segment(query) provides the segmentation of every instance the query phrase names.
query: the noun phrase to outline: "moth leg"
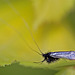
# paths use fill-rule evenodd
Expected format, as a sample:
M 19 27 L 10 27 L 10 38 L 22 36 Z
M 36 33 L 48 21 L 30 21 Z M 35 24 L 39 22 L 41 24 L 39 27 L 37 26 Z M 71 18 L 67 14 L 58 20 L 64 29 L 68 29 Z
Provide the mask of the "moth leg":
M 67 62 L 70 61 L 65 58 L 63 58 L 62 61 L 65 60 L 63 61 Z
M 42 60 L 44 61 L 40 61 L 43 62 L 47 59 Z
M 41 64 L 47 59 L 45 59 L 39 62 L 32 62 L 35 63 L 41 63 Z

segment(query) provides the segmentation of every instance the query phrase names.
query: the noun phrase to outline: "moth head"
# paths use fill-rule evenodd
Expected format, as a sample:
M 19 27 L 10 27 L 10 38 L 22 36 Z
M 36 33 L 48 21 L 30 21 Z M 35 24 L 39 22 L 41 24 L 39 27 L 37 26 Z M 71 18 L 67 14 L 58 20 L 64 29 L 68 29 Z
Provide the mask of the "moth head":
M 42 54 L 43 57 L 46 58 L 50 56 L 50 52 L 48 53 Z

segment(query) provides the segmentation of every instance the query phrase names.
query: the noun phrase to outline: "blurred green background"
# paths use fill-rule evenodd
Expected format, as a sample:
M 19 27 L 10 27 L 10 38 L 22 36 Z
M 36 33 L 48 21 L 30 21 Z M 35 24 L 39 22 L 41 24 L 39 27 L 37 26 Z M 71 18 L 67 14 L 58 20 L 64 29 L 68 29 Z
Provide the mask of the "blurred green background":
M 43 57 L 34 52 L 28 47 L 27 43 L 34 49 L 39 52 L 39 51 L 32 38 L 30 31 L 31 30 L 34 37 L 42 52 L 44 53 L 56 51 L 74 51 L 75 49 L 75 11 L 75 1 L 73 0 L 0 0 L 0 66 L 1 64 L 0 70 L 0 74 L 3 75 L 10 75 L 8 74 L 15 75 L 17 74 L 22 75 L 20 74 L 26 75 L 24 74 L 32 75 L 36 74 L 42 75 L 40 74 L 46 75 L 44 74 L 51 75 L 75 75 L 75 71 L 74 73 L 75 67 L 75 62 L 74 60 L 60 59 L 59 61 L 49 64 L 48 65 L 45 61 L 43 64 L 37 64 L 32 62 L 37 62 L 43 60 Z M 18 62 L 13 62 L 16 61 Z M 8 66 L 5 66 L 6 65 Z

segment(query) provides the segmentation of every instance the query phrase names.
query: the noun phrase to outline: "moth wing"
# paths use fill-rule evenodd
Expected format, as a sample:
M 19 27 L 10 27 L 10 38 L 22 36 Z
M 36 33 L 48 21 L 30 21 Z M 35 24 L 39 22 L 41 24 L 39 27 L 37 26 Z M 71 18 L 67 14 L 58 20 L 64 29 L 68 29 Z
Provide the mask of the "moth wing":
M 62 52 L 51 52 L 50 56 L 56 58 L 64 58 L 72 60 L 75 60 L 75 51 L 66 51 Z

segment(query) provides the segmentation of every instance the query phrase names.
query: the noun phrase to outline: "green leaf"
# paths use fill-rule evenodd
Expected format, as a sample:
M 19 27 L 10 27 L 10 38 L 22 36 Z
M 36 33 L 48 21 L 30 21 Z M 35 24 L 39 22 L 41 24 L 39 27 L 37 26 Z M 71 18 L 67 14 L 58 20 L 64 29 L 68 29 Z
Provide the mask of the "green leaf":
M 49 75 L 52 74 L 50 75 L 54 75 L 56 72 L 59 72 L 55 70 L 51 70 L 47 68 L 46 69 L 44 68 L 45 69 L 41 68 L 37 68 L 27 67 L 23 66 L 18 63 L 14 63 L 10 65 L 6 65 L 5 67 L 0 67 L 0 74 L 3 75 L 11 75 L 9 74 L 14 75 L 36 75 L 34 74 L 39 75 L 37 74 L 42 75 L 40 74 L 47 75 L 45 74 Z

